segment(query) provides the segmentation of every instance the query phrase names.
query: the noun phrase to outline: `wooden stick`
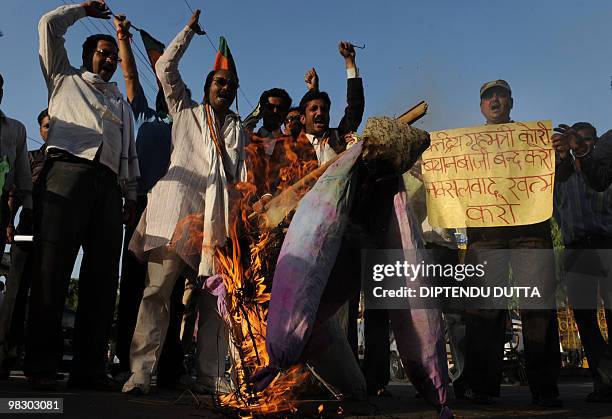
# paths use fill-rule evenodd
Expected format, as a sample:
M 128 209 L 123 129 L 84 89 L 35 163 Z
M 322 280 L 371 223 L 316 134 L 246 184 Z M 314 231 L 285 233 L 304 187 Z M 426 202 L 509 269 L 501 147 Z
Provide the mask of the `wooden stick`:
M 422 101 L 417 104 L 411 108 L 406 111 L 397 118 L 399 121 L 404 122 L 408 124 L 413 124 L 425 115 L 428 108 L 428 104 L 424 101 Z

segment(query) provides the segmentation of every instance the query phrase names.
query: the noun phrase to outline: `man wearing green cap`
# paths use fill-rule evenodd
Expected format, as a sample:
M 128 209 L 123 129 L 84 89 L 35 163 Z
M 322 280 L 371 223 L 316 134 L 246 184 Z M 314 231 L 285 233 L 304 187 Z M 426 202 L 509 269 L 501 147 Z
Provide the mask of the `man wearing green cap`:
M 486 285 L 502 285 L 507 283 L 511 267 L 513 280 L 516 285 L 529 285 L 536 278 L 545 288 L 541 295 L 553 295 L 555 284 L 555 267 L 552 252 L 524 252 L 516 249 L 553 249 L 549 220 L 534 224 L 517 226 L 467 228 L 468 248 L 467 260 L 472 263 L 481 263 L 486 258 L 487 267 L 484 279 Z M 466 360 L 465 371 L 470 388 L 465 395 L 475 403 L 490 404 L 493 397 L 499 395 L 501 379 L 507 317 L 507 310 L 493 309 L 472 310 L 467 317 L 466 340 Z M 544 407 L 559 407 L 557 380 L 559 375 L 560 359 L 556 312 L 551 308 L 536 310 L 525 310 L 522 306 L 521 315 L 525 352 L 526 370 L 534 404 Z M 501 124 L 513 122 L 510 117 L 513 101 L 510 85 L 505 80 L 496 80 L 484 83 L 480 90 L 480 108 L 487 125 Z M 493 254 L 488 249 L 500 249 Z
M 188 23 L 175 38 L 156 63 L 156 73 L 164 92 L 169 114 L 172 118 L 172 151 L 168 171 L 153 187 L 147 196 L 147 207 L 130 242 L 130 249 L 138 257 L 147 262 L 147 277 L 130 350 L 131 376 L 122 389 L 124 393 L 149 393 L 151 376 L 156 372 L 160 352 L 168 330 L 170 296 L 177 278 L 182 274 L 191 280 L 208 277 L 215 273 L 214 254 L 217 248 L 225 245 L 229 233 L 232 204 L 230 197 L 234 183 L 246 181 L 245 147 L 248 138 L 238 115 L 230 110 L 238 89 L 238 79 L 234 63 L 226 43 L 220 48 L 214 69 L 206 76 L 203 104 L 193 100 L 179 72 L 179 62 L 195 34 L 204 34 L 198 23 L 200 11 L 196 10 Z M 213 391 L 226 384 L 220 379 L 224 374 L 229 335 L 224 322 L 215 310 L 216 298 L 206 292 L 200 298 L 207 299 L 200 303 L 208 309 L 200 311 L 199 327 L 208 334 L 201 339 L 216 348 L 207 359 L 198 358 L 198 379 L 203 391 Z

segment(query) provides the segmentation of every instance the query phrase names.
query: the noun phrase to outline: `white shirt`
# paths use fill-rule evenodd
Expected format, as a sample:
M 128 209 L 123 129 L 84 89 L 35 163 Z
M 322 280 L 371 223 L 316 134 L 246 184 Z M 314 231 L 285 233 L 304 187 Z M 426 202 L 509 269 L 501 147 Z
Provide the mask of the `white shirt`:
M 258 131 L 258 136 L 262 138 L 263 147 L 266 155 L 270 156 L 273 154 L 275 145 L 277 141 L 278 137 L 283 136 L 282 132 L 280 128 L 274 131 L 269 131 L 263 127 Z
M 122 111 L 123 99 L 115 83 L 99 83 L 97 87 L 83 78 L 84 69 L 76 69 L 70 65 L 64 43 L 64 36 L 68 28 L 78 20 L 86 16 L 85 10 L 80 4 L 60 7 L 44 15 L 39 22 L 39 52 L 42 70 L 48 87 L 49 97 L 50 128 L 48 142 L 48 150 L 55 148 L 64 150 L 75 156 L 93 161 L 101 146 L 99 161 L 118 174 L 121 159 L 123 119 Z M 126 197 L 136 200 L 136 184 L 135 180 L 127 185 Z
M 3 191 L 10 191 L 14 184 L 20 197 L 23 201 L 23 208 L 32 209 L 32 179 L 26 142 L 26 130 L 24 126 L 21 122 L 7 117 L 0 111 L 0 157 L 6 156 L 10 166 L 10 170 L 6 176 Z
M 319 166 L 323 165 L 337 156 L 337 155 L 330 143 L 334 144 L 340 141 L 336 130 L 329 130 L 320 138 L 319 138 L 311 134 L 305 134 L 309 141 L 314 147 L 319 164 Z M 347 68 L 347 79 L 355 78 L 359 78 L 359 70 L 356 66 L 355 68 Z

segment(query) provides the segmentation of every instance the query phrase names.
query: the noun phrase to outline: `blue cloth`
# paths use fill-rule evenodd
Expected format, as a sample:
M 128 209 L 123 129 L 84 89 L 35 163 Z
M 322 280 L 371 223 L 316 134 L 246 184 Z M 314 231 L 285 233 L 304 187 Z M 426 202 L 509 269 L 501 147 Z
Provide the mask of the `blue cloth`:
M 137 134 L 136 144 L 141 176 L 138 181 L 138 187 L 137 191 L 138 195 L 146 195 L 157 182 L 161 178 L 166 174 L 170 162 L 171 146 L 172 125 L 158 115 L 156 111 L 150 108 L 143 90 L 140 88 L 134 98 L 130 103 L 137 123 L 139 126 Z

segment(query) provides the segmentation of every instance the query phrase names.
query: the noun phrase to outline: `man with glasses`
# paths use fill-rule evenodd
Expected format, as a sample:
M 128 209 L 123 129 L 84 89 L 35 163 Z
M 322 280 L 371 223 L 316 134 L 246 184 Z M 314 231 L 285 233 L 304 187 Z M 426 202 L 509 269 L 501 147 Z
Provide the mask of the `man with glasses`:
M 283 134 L 282 125 L 291 106 L 292 100 L 288 93 L 283 89 L 273 88 L 262 93 L 254 117 L 250 115 L 245 123 L 250 125 L 249 129 L 255 126 L 259 118 L 263 119 L 262 127 L 256 132 L 251 134 L 251 141 L 247 148 L 249 167 L 250 182 L 256 185 L 258 190 L 258 196 L 262 199 L 254 205 L 257 210 L 272 198 L 279 181 L 279 170 L 286 165 L 285 146 L 289 146 L 292 138 Z
M 172 290 L 178 277 L 183 273 L 190 281 L 215 274 L 214 255 L 217 248 L 225 245 L 229 235 L 231 207 L 230 196 L 234 183 L 246 181 L 245 148 L 248 138 L 238 115 L 230 110 L 238 89 L 238 78 L 233 60 L 217 56 L 215 69 L 206 76 L 203 104 L 193 101 L 178 70 L 179 62 L 195 34 L 204 34 L 198 23 L 200 11 L 196 10 L 188 23 L 167 48 L 156 64 L 156 73 L 161 83 L 172 121 L 172 153 L 167 174 L 159 180 L 148 194 L 148 204 L 130 243 L 130 250 L 147 262 L 147 278 L 130 352 L 131 376 L 123 387 L 123 392 L 131 394 L 149 393 L 151 378 L 156 371 L 161 348 L 166 337 L 169 319 L 169 302 Z M 205 332 L 198 335 L 198 348 L 202 342 L 215 348 L 205 360 L 201 356 L 198 361 L 198 381 L 202 392 L 211 392 L 228 385 L 223 379 L 229 334 L 224 322 L 216 311 L 216 298 L 204 291 L 200 297 L 200 318 L 198 327 Z
M 296 141 L 303 128 L 303 127 L 300 121 L 301 117 L 299 107 L 291 107 L 288 112 L 284 122 L 284 134 L 292 137 L 293 140 Z
M 45 166 L 39 180 L 40 205 L 35 208 L 34 225 L 34 268 L 26 342 L 25 372 L 33 389 L 54 389 L 57 385 L 56 378 L 60 347 L 55 343 L 60 332 L 65 299 L 70 278 L 79 249 L 83 247 L 83 257 L 79 278 L 78 308 L 76 319 L 72 368 L 68 385 L 80 388 L 113 390 L 118 387 L 105 373 L 107 349 L 117 290 L 122 237 L 122 222 L 131 223 L 136 210 L 136 183 L 139 173 L 134 136 L 132 111 L 115 84 L 110 82 L 119 62 L 117 42 L 109 35 L 91 35 L 83 44 L 81 69 L 71 67 L 65 47 L 64 36 L 70 26 L 83 17 L 109 19 L 111 14 L 103 1 L 90 1 L 75 5 L 62 6 L 44 15 L 39 22 L 39 52 L 42 70 L 48 88 L 50 125 Z

